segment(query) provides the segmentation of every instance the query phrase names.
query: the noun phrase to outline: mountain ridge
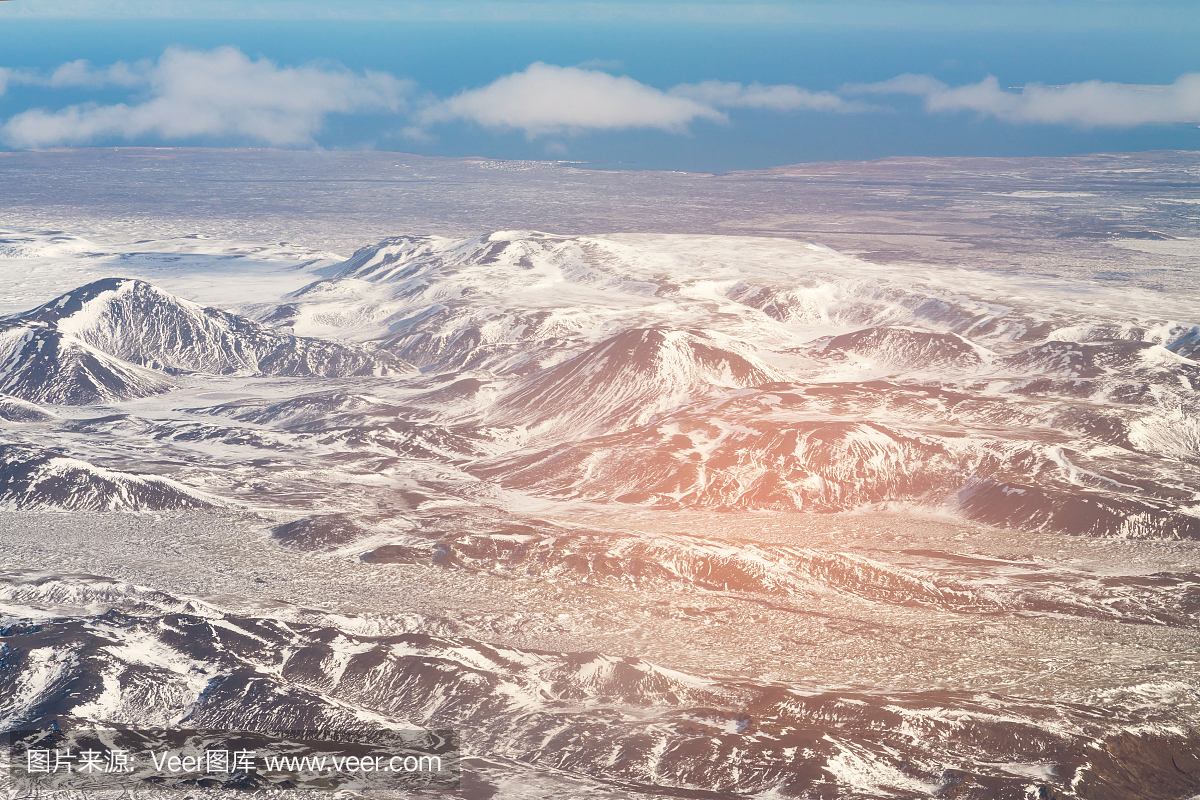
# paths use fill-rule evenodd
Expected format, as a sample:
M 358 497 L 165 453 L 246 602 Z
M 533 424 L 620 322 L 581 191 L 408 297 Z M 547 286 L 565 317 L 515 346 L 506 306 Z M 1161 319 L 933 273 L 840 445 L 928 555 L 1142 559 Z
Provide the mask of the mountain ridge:
M 29 311 L 0 319 L 0 350 L 7 343 L 7 353 L 0 356 L 0 390 L 24 400 L 69 405 L 90 405 L 145 397 L 171 390 L 172 377 L 190 373 L 290 377 L 342 377 L 391 375 L 409 371 L 412 365 L 384 351 L 287 334 L 222 310 L 202 307 L 163 291 L 141 280 L 106 278 L 79 287 Z

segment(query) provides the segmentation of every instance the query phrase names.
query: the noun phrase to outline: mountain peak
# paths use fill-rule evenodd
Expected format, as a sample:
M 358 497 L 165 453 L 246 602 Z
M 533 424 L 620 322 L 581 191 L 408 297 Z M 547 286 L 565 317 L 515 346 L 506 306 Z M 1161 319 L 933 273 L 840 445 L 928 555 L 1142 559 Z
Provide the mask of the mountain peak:
M 735 343 L 709 333 L 665 328 L 657 326 L 624 330 L 562 363 L 534 374 L 500 399 L 494 411 L 496 421 L 511 424 L 532 423 L 534 428 L 553 429 L 567 425 L 577 434 L 584 430 L 595 433 L 647 422 L 652 416 L 687 400 L 707 395 L 721 388 L 745 387 L 785 380 L 784 376 Z
M 290 335 L 237 315 L 184 300 L 141 280 L 107 277 L 82 286 L 28 312 L 8 318 L 0 332 L 0 360 L 5 366 L 0 378 L 0 389 L 25 400 L 69 404 L 89 404 L 125 400 L 165 391 L 170 383 L 161 373 L 254 374 L 300 377 L 336 377 L 389 374 L 409 370 L 409 365 L 398 357 L 370 348 Z
M 88 310 L 97 300 L 111 302 L 121 295 L 132 295 L 145 297 L 152 295 L 164 300 L 179 300 L 148 283 L 137 279 L 110 277 L 97 280 L 72 290 L 30 311 L 15 315 L 11 319 L 27 322 L 38 322 L 48 324 L 58 324 Z

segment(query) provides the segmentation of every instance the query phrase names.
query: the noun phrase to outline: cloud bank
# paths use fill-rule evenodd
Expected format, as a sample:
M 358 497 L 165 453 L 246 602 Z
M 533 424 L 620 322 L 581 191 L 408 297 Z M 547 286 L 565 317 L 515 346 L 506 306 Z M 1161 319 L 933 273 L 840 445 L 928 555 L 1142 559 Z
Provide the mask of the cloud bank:
M 1071 124 L 1086 127 L 1131 127 L 1140 125 L 1200 122 L 1200 73 L 1187 73 L 1168 85 L 1140 85 L 1090 81 L 1058 86 L 1029 84 L 1016 91 L 1002 89 L 996 77 L 990 76 L 975 84 L 951 87 L 927 75 L 902 75 L 884 82 L 846 87 L 847 93 L 866 94 L 908 94 L 923 97 L 925 108 L 931 112 L 971 111 L 1013 123 Z
M 435 126 L 466 122 L 492 130 L 522 131 L 527 137 L 649 128 L 680 135 L 699 122 L 726 124 L 733 109 L 773 113 L 850 113 L 882 110 L 863 100 L 901 94 L 919 97 L 928 113 L 970 112 L 1011 123 L 1067 124 L 1088 128 L 1200 122 L 1200 73 L 1184 74 L 1170 85 L 1135 85 L 1090 81 L 1058 86 L 1035 84 L 1007 90 L 991 75 L 978 83 L 952 87 L 928 75 L 905 74 L 879 83 L 847 85 L 836 92 L 810 90 L 799 86 L 717 81 L 683 84 L 664 90 L 604 70 L 600 62 L 565 67 L 540 63 L 447 98 L 427 97 L 416 103 L 415 84 L 380 72 L 356 73 L 337 65 L 280 66 L 266 59 L 251 59 L 232 46 L 203 51 L 171 47 L 158 59 L 96 67 L 83 60 L 66 63 L 49 73 L 0 67 L 0 94 L 16 84 L 57 89 L 127 89 L 130 100 L 112 105 L 89 103 L 53 110 L 41 108 L 18 113 L 0 128 L 0 141 L 14 148 L 88 144 L 108 140 L 140 141 L 241 140 L 281 147 L 314 147 L 327 118 L 334 114 L 384 113 L 396 117 L 396 128 L 417 139 L 429 138 Z
M 207 52 L 169 47 L 157 62 L 134 65 L 119 64 L 97 71 L 85 62 L 66 63 L 47 78 L 21 73 L 15 80 L 52 86 L 96 87 L 110 85 L 144 88 L 145 98 L 140 102 L 109 105 L 83 104 L 54 111 L 35 109 L 13 116 L 0 131 L 0 138 L 12 147 L 31 148 L 67 144 L 84 144 L 103 139 L 131 140 L 146 137 L 173 140 L 212 137 L 237 137 L 277 146 L 312 146 L 328 114 L 379 111 L 398 113 L 404 109 L 412 85 L 384 73 L 368 72 L 360 75 L 341 68 L 316 66 L 280 67 L 267 59 L 252 60 L 231 46 Z

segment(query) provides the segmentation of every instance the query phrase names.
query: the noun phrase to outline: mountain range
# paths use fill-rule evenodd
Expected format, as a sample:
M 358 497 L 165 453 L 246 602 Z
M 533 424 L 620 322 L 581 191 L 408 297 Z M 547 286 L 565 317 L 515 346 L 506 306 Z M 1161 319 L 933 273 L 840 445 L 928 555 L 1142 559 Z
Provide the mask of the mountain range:
M 408 726 L 462 730 L 477 797 L 495 796 L 516 780 L 529 796 L 568 777 L 591 792 L 654 797 L 1188 798 L 1200 791 L 1194 660 L 1175 656 L 1197 643 L 1200 573 L 1188 550 L 1200 537 L 1200 337 L 1187 297 L 1132 305 L 1118 287 L 1090 286 L 1092 304 L 1075 303 L 1070 284 L 1013 285 L 1002 276 L 876 264 L 806 243 L 712 236 L 594 236 L 505 231 L 462 239 L 411 235 L 385 239 L 334 265 L 301 264 L 304 285 L 275 297 L 229 295 L 228 309 L 200 305 L 139 278 L 98 279 L 0 320 L 0 505 L 26 541 L 57 547 L 42 519 L 102 519 L 80 550 L 100 564 L 134 511 L 142 547 L 171 547 L 206 590 L 144 585 L 112 574 L 6 566 L 0 574 L 0 728 L 97 723 L 265 728 Z M 236 532 L 200 551 L 193 528 L 220 519 Z M 151 556 L 109 570 L 134 575 Z

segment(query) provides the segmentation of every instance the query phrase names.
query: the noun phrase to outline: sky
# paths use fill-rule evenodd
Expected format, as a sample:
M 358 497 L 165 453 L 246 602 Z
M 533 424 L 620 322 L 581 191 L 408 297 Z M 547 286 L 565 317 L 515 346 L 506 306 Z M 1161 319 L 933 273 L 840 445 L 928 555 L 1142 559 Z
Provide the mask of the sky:
M 77 146 L 241 146 L 314 149 L 376 149 L 440 155 L 585 162 L 599 168 L 723 171 L 823 160 L 853 160 L 897 156 L 1005 156 L 1200 148 L 1200 0 L 994 0 L 773 3 L 703 2 L 673 3 L 350 0 L 324 4 L 307 0 L 8 0 L 0 3 L 0 147 L 11 150 Z

